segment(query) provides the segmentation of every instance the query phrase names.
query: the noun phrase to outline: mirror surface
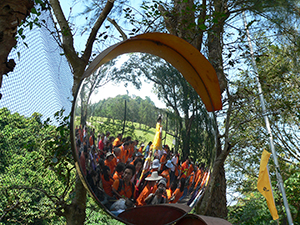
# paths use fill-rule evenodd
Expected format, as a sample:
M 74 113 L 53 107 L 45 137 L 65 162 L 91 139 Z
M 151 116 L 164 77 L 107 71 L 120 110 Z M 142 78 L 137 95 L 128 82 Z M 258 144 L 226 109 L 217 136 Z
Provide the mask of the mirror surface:
M 149 207 L 151 207 L 157 218 L 163 224 L 169 223 L 181 217 L 192 209 L 201 198 L 208 184 L 212 165 L 215 154 L 214 119 L 207 111 L 199 96 L 178 71 L 171 65 L 162 59 L 149 54 L 134 53 L 108 62 L 83 79 L 76 95 L 73 108 L 72 132 L 73 150 L 76 156 L 83 182 L 97 202 L 108 212 L 120 220 L 127 223 L 138 223 L 138 218 L 146 218 L 143 212 L 149 212 Z M 134 82 L 137 86 L 142 82 L 151 80 L 153 88 L 162 101 L 167 103 L 167 107 L 161 109 L 156 107 L 157 103 L 146 97 L 120 95 L 113 98 L 109 98 L 104 96 L 115 96 L 116 90 Z M 141 96 L 150 96 L 152 90 L 143 86 L 140 90 Z M 103 91 L 105 86 L 110 80 L 119 86 L 110 85 L 110 91 Z M 169 217 L 171 221 L 161 219 L 174 209 L 173 216 Z M 134 88 L 130 86 L 124 89 Z

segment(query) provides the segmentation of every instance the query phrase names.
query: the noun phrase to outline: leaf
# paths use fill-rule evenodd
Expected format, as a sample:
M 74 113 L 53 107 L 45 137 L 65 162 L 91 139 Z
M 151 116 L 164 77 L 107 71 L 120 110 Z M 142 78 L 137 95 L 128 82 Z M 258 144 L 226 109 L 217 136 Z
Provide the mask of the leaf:
M 19 35 L 22 35 L 23 34 L 23 30 L 25 29 L 21 28 L 18 30 Z
M 35 7 L 34 6 L 31 10 L 31 13 L 36 14 L 37 14 L 37 11 Z
M 206 30 L 207 28 L 207 26 L 203 24 L 201 24 L 197 26 L 202 30 Z

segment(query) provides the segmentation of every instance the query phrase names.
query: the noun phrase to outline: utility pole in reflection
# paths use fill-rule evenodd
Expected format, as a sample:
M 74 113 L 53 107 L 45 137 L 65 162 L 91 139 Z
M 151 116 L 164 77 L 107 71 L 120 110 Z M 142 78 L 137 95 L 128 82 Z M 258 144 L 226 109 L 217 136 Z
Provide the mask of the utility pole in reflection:
M 123 125 L 122 136 L 124 135 L 125 129 L 126 120 L 126 116 L 127 106 L 126 101 L 125 99 L 125 103 L 124 116 L 124 121 Z

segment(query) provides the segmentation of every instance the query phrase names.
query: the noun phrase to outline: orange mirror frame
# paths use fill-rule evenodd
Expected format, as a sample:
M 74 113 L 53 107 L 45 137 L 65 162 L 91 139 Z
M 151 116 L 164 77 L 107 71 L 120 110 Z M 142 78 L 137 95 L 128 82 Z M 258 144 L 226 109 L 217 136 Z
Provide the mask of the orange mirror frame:
M 215 71 L 213 67 L 205 57 L 193 46 L 184 40 L 176 36 L 164 33 L 147 33 L 136 36 L 116 44 L 106 49 L 95 58 L 83 75 L 82 79 L 89 76 L 91 74 L 102 65 L 122 54 L 136 52 L 149 53 L 161 57 L 174 66 L 192 86 L 201 98 L 206 107 L 207 111 L 211 112 L 222 109 L 221 94 L 218 79 Z

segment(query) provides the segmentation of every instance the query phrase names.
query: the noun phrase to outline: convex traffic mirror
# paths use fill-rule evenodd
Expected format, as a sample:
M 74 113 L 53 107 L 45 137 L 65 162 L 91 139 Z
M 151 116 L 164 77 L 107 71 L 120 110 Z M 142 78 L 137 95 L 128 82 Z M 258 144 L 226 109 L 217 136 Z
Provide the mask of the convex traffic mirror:
M 162 141 L 162 121 L 166 119 L 157 114 L 155 133 L 149 142 L 138 144 L 124 134 L 122 130 L 112 133 L 108 130 L 95 130 L 98 128 L 92 123 L 96 120 L 84 112 L 84 106 L 81 102 L 91 87 L 87 86 L 87 80 L 93 76 L 97 76 L 103 65 L 125 53 L 147 53 L 164 59 L 179 71 L 195 90 L 200 97 L 207 111 L 210 112 L 222 109 L 220 90 L 216 72 L 208 61 L 200 52 L 187 42 L 175 36 L 162 33 L 148 33 L 133 37 L 108 48 L 96 57 L 83 75 L 73 102 L 71 124 L 71 138 L 73 154 L 76 161 L 76 165 L 80 178 L 90 194 L 100 206 L 104 208 L 110 215 L 127 224 L 167 224 L 177 220 L 183 216 L 193 208 L 202 196 L 209 182 L 213 159 L 206 159 L 192 158 L 180 150 L 172 149 L 172 146 L 164 145 Z M 206 156 L 213 157 L 213 145 Z M 192 151 L 199 151 L 195 147 Z M 199 133 L 199 137 L 204 134 Z M 99 132 L 100 136 L 96 137 Z

